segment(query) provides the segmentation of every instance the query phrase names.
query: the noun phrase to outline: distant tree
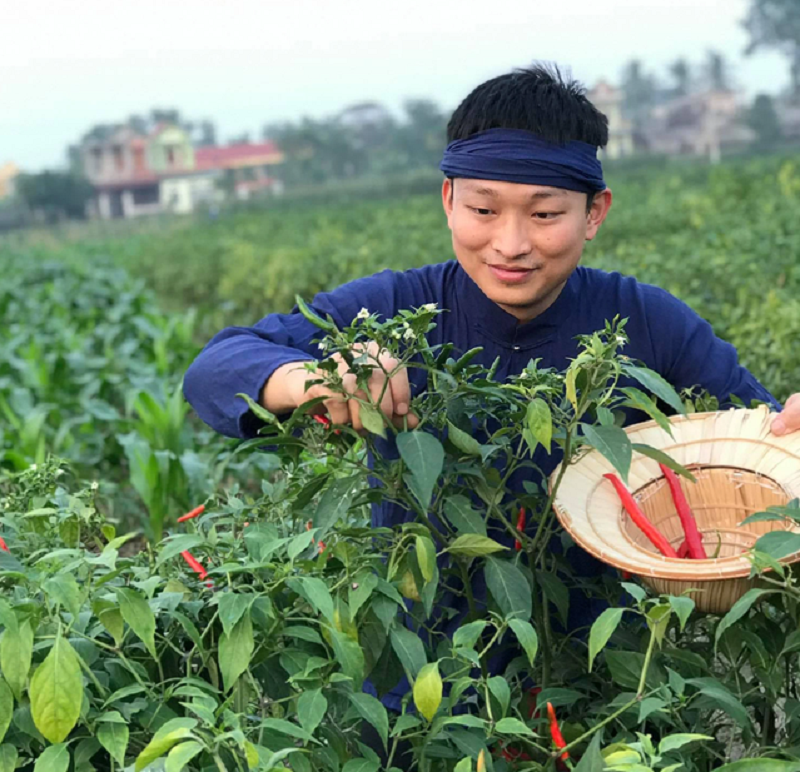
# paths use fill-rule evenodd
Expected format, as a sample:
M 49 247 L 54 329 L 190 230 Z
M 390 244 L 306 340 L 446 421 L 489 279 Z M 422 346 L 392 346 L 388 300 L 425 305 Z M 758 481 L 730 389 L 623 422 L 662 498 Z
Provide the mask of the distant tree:
M 673 79 L 674 85 L 673 87 L 675 96 L 685 96 L 690 92 L 691 72 L 690 67 L 685 58 L 679 58 L 672 63 L 669 67 L 669 71 Z
M 641 60 L 635 59 L 628 62 L 623 69 L 622 78 L 622 88 L 624 100 L 623 105 L 626 112 L 637 128 L 641 126 L 651 107 L 655 104 L 658 92 L 658 83 L 655 76 L 644 71 Z
M 777 144 L 782 138 L 781 126 L 774 105 L 773 99 L 770 95 L 761 93 L 757 95 L 748 113 L 748 124 L 757 133 L 756 145 L 760 148 L 770 148 Z
M 724 55 L 714 50 L 710 50 L 707 55 L 706 70 L 706 76 L 710 89 L 717 91 L 729 91 L 732 86 L 732 78 L 730 65 Z
M 240 134 L 232 136 L 228 140 L 228 145 L 245 144 L 249 144 L 251 141 L 251 136 L 249 132 L 244 132 Z
M 151 110 L 150 117 L 152 124 L 160 124 L 181 125 L 180 111 L 173 108 L 169 109 L 155 108 Z
M 773 48 L 789 58 L 791 82 L 791 93 L 793 98 L 800 100 L 800 2 L 796 0 L 752 0 L 752 4 L 743 25 L 751 38 L 745 52 L 748 56 L 761 48 Z
M 199 136 L 196 143 L 200 146 L 215 146 L 217 143 L 215 124 L 209 120 L 205 120 L 200 123 Z
M 86 205 L 93 195 L 93 188 L 86 179 L 76 174 L 51 171 L 46 171 L 36 174 L 22 174 L 17 181 L 17 192 L 30 209 L 43 211 L 50 217 L 64 216 L 76 219 L 83 219 L 86 215 Z

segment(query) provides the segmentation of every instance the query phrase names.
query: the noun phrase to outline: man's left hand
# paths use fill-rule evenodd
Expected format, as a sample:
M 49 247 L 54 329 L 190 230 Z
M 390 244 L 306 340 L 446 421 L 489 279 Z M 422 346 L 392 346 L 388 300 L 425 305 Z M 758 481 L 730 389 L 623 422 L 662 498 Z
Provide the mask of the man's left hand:
M 782 436 L 796 431 L 800 431 L 800 393 L 795 393 L 788 398 L 781 413 L 773 420 L 771 427 L 772 433 L 778 436 Z

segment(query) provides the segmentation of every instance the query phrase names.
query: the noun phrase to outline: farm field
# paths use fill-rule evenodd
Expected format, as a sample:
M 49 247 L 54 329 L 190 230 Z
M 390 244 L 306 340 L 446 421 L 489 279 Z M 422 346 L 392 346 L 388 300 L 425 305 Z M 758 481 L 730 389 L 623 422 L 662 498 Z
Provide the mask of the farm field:
M 367 486 L 366 451 L 380 455 L 382 426 L 373 424 L 367 437 L 332 433 L 304 416 L 270 428 L 271 438 L 242 443 L 217 436 L 193 416 L 180 391 L 183 373 L 207 339 L 226 324 L 246 325 L 340 283 L 387 267 L 402 269 L 450 258 L 449 238 L 437 194 L 379 200 L 317 203 L 232 212 L 210 219 L 142 222 L 0 236 L 0 458 L 0 672 L 0 771 L 23 770 L 318 770 L 370 772 L 388 767 L 361 740 L 366 725 L 392 760 L 412 746 L 422 772 L 564 768 L 638 770 L 800 770 L 799 605 L 796 578 L 763 552 L 775 571 L 769 589 L 752 590 L 727 616 L 698 613 L 689 598 L 654 596 L 613 572 L 591 579 L 575 577 L 567 549 L 543 550 L 544 539 L 559 540 L 546 495 L 531 489 L 524 505 L 542 533 L 515 549 L 486 524 L 486 515 L 517 523 L 519 502 L 507 502 L 493 461 L 524 464 L 517 446 L 573 448 L 597 410 L 623 406 L 614 395 L 586 390 L 585 383 L 606 384 L 621 360 L 612 334 L 603 334 L 572 383 L 585 384 L 571 400 L 568 375 L 526 371 L 513 395 L 475 366 L 461 368 L 425 347 L 423 333 L 436 314 L 420 311 L 409 318 L 419 340 L 409 349 L 450 385 L 449 400 L 424 399 L 418 407 L 433 433 L 450 431 L 447 441 L 412 431 L 396 438 L 401 458 L 378 458 L 373 472 L 386 492 Z M 800 160 L 783 157 L 609 175 L 615 204 L 599 238 L 586 249 L 584 263 L 660 285 L 690 304 L 739 350 L 741 359 L 779 400 L 800 389 Z M 391 495 L 418 516 L 396 529 L 369 529 L 368 506 L 379 495 Z M 452 641 L 434 628 L 449 592 L 470 596 L 471 618 L 452 621 Z M 411 681 L 400 716 L 378 700 L 405 675 Z M 570 605 L 581 602 L 604 614 L 565 634 Z M 516 648 L 501 674 L 487 670 L 491 646 Z M 536 398 L 549 428 L 531 435 L 529 404 Z M 480 443 L 457 426 L 461 417 L 486 428 Z M 572 760 L 561 760 L 561 741 L 547 717 L 550 702 Z M 356 339 L 358 327 L 331 339 L 333 349 Z M 489 593 L 475 599 L 470 588 L 480 574 Z M 444 535 L 429 525 L 429 513 L 448 524 Z M 179 524 L 178 517 L 202 505 L 205 511 Z M 495 412 L 504 416 L 502 430 L 490 429 Z

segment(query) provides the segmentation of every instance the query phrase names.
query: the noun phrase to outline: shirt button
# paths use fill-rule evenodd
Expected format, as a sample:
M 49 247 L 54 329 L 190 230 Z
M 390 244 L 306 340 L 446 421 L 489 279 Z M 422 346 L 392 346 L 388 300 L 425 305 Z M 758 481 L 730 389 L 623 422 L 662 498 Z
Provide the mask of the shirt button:
M 520 350 L 520 346 L 519 345 L 515 345 L 512 347 L 514 351 L 518 351 Z

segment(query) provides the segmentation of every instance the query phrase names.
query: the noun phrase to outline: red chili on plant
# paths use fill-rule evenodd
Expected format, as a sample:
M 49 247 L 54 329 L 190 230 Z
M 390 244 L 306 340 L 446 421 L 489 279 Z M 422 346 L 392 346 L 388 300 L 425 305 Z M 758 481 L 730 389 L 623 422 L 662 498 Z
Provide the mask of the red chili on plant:
M 6 543 L 2 537 L 0 537 L 0 548 L 4 551 L 9 552 L 9 550 Z
M 189 512 L 178 518 L 177 522 L 182 523 L 197 517 L 205 511 L 205 505 L 201 505 L 193 509 Z
M 521 507 L 519 511 L 517 522 L 516 526 L 518 531 L 523 532 L 525 531 L 526 519 L 526 511 L 524 507 Z M 522 551 L 522 544 L 517 538 L 515 541 L 515 551 Z
M 557 749 L 561 750 L 566 747 L 567 744 L 564 739 L 558 724 L 555 710 L 550 702 L 547 703 L 547 708 L 551 737 Z M 569 758 L 569 753 L 565 751 L 558 757 L 564 761 Z

